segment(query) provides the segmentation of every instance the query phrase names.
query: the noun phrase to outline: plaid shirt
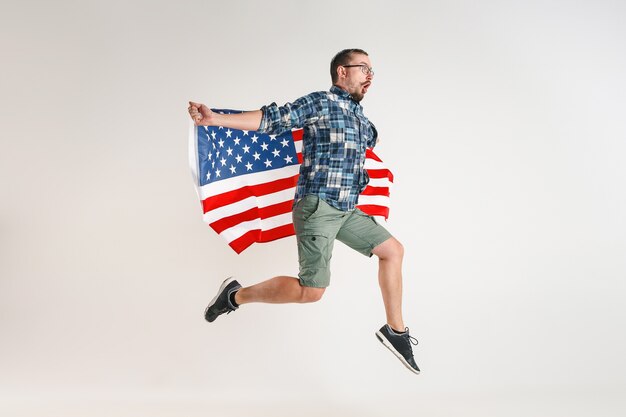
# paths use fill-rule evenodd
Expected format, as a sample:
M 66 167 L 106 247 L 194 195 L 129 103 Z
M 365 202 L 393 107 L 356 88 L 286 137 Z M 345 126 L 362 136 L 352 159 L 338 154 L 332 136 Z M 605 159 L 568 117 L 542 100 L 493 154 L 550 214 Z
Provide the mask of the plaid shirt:
M 364 169 L 366 147 L 374 148 L 377 138 L 377 132 L 374 126 L 364 115 L 361 105 L 352 100 L 350 94 L 336 86 L 332 86 L 330 91 L 314 92 L 280 107 L 273 103 L 262 108 L 263 114 L 259 132 L 273 134 L 279 134 L 295 128 L 303 128 L 303 159 L 295 195 L 295 201 L 309 194 L 317 195 L 331 206 L 343 211 L 354 210 L 359 194 L 366 186 L 369 180 L 367 173 Z

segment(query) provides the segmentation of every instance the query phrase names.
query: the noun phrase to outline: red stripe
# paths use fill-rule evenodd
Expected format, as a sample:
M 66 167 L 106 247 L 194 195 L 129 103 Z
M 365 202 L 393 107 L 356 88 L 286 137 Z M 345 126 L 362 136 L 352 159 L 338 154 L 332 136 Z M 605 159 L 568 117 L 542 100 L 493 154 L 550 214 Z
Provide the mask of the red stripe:
M 285 225 L 281 226 L 265 231 L 261 232 L 261 240 L 258 242 L 268 242 L 279 239 L 285 237 L 295 235 L 294 227 L 292 223 Z
M 387 198 L 390 194 L 389 189 L 389 187 L 380 187 L 370 186 L 368 185 L 363 191 L 360 195 L 377 196 L 387 196 Z
M 301 141 L 303 140 L 303 129 L 300 129 L 292 131 L 292 135 L 294 142 Z M 297 152 L 297 157 L 299 165 L 300 164 L 302 164 L 303 160 L 302 154 L 301 152 Z
M 240 253 L 255 242 L 268 242 L 285 237 L 291 236 L 295 234 L 293 224 L 288 224 L 262 232 L 258 229 L 249 231 L 237 239 L 233 240 L 229 244 L 236 253 Z
M 209 224 L 218 234 L 229 228 L 237 225 L 243 222 L 259 219 L 264 219 L 291 212 L 293 203 L 293 199 L 261 208 L 255 207 L 249 209 L 249 210 L 226 217 L 224 217 Z
M 363 212 L 371 216 L 382 216 L 386 219 L 388 218 L 389 212 L 389 208 L 384 206 L 374 205 L 357 205 L 357 208 L 361 209 Z
M 238 254 L 244 250 L 257 241 L 257 236 L 261 235 L 259 229 L 255 229 L 247 232 L 239 238 L 232 241 L 229 244 L 234 251 Z
M 382 162 L 382 160 L 375 154 L 371 148 L 367 148 L 366 151 L 366 158 L 369 158 L 375 160 L 379 162 Z
M 378 178 L 376 179 L 384 178 L 388 178 L 392 183 L 394 179 L 392 172 L 387 169 L 368 169 L 366 170 L 370 178 Z
M 245 186 L 241 188 L 206 198 L 202 201 L 204 213 L 223 206 L 237 202 L 252 196 L 259 196 L 274 193 L 286 189 L 295 187 L 297 182 L 298 174 L 291 177 L 280 179 L 266 183 L 254 185 Z

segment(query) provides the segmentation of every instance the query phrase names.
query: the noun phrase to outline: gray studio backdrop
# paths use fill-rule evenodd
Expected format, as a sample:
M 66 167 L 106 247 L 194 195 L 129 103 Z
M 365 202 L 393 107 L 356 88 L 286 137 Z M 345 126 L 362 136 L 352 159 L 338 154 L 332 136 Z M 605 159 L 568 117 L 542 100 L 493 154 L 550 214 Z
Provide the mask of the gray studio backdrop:
M 60 1 L 3 2 L 0 8 L 0 119 L 1 123 L 0 182 L 0 408 L 2 415 L 208 415 L 212 416 L 351 415 L 623 415 L 626 405 L 618 394 L 625 389 L 626 166 L 626 90 L 625 3 L 620 1 L 342 1 Z M 224 277 L 235 274 L 244 285 L 279 274 L 297 274 L 294 238 L 253 247 L 238 256 L 204 224 L 187 163 L 188 99 L 218 107 L 256 109 L 275 100 L 279 104 L 330 86 L 329 62 L 334 52 L 350 46 L 368 50 L 377 75 L 363 105 L 380 132 L 378 152 L 396 174 L 389 228 L 406 246 L 404 311 L 406 323 L 420 342 L 415 354 L 423 374 L 413 376 L 375 340 L 374 332 L 385 320 L 377 285 L 375 259 L 367 259 L 338 244 L 334 255 L 332 284 L 321 303 L 299 306 L 250 305 L 209 325 L 203 319 L 203 309 Z

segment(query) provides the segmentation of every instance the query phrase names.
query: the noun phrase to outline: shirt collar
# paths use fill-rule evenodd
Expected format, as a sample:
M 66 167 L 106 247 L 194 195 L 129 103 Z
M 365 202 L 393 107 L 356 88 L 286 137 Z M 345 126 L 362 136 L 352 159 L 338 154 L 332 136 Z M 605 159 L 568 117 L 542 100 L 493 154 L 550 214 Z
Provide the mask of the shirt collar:
M 335 94 L 345 99 L 348 99 L 352 100 L 352 96 L 346 91 L 339 87 L 335 85 L 334 85 L 330 88 L 330 92 Z M 360 104 L 358 103 L 353 100 L 355 104 Z

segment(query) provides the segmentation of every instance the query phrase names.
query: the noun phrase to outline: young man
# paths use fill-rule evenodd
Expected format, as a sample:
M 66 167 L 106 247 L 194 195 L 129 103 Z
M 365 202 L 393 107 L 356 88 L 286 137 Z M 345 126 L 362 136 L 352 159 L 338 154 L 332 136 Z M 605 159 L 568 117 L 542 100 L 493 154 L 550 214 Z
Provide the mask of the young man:
M 379 259 L 378 277 L 386 312 L 387 323 L 376 333 L 377 338 L 399 358 L 408 369 L 417 374 L 420 370 L 414 361 L 411 344 L 418 344 L 404 325 L 401 308 L 402 298 L 402 272 L 403 246 L 384 227 L 355 207 L 359 195 L 369 181 L 364 165 L 366 148 L 375 146 L 378 132 L 364 114 L 360 104 L 372 82 L 374 74 L 368 54 L 359 48 L 340 51 L 332 60 L 330 70 L 333 85 L 329 91 L 311 93 L 281 107 L 273 103 L 258 110 L 236 114 L 217 114 L 202 104 L 191 102 L 188 110 L 196 125 L 215 126 L 277 134 L 296 128 L 303 128 L 303 158 L 293 206 L 293 221 L 296 233 L 300 268 L 298 277 L 278 276 L 249 287 L 241 287 L 238 282 L 230 278 L 225 281 L 205 311 L 205 319 L 212 323 L 220 314 L 236 310 L 240 305 L 253 302 L 278 303 L 305 303 L 319 301 L 330 281 L 330 260 L 334 242 L 338 240 L 367 256 L 376 255 Z

